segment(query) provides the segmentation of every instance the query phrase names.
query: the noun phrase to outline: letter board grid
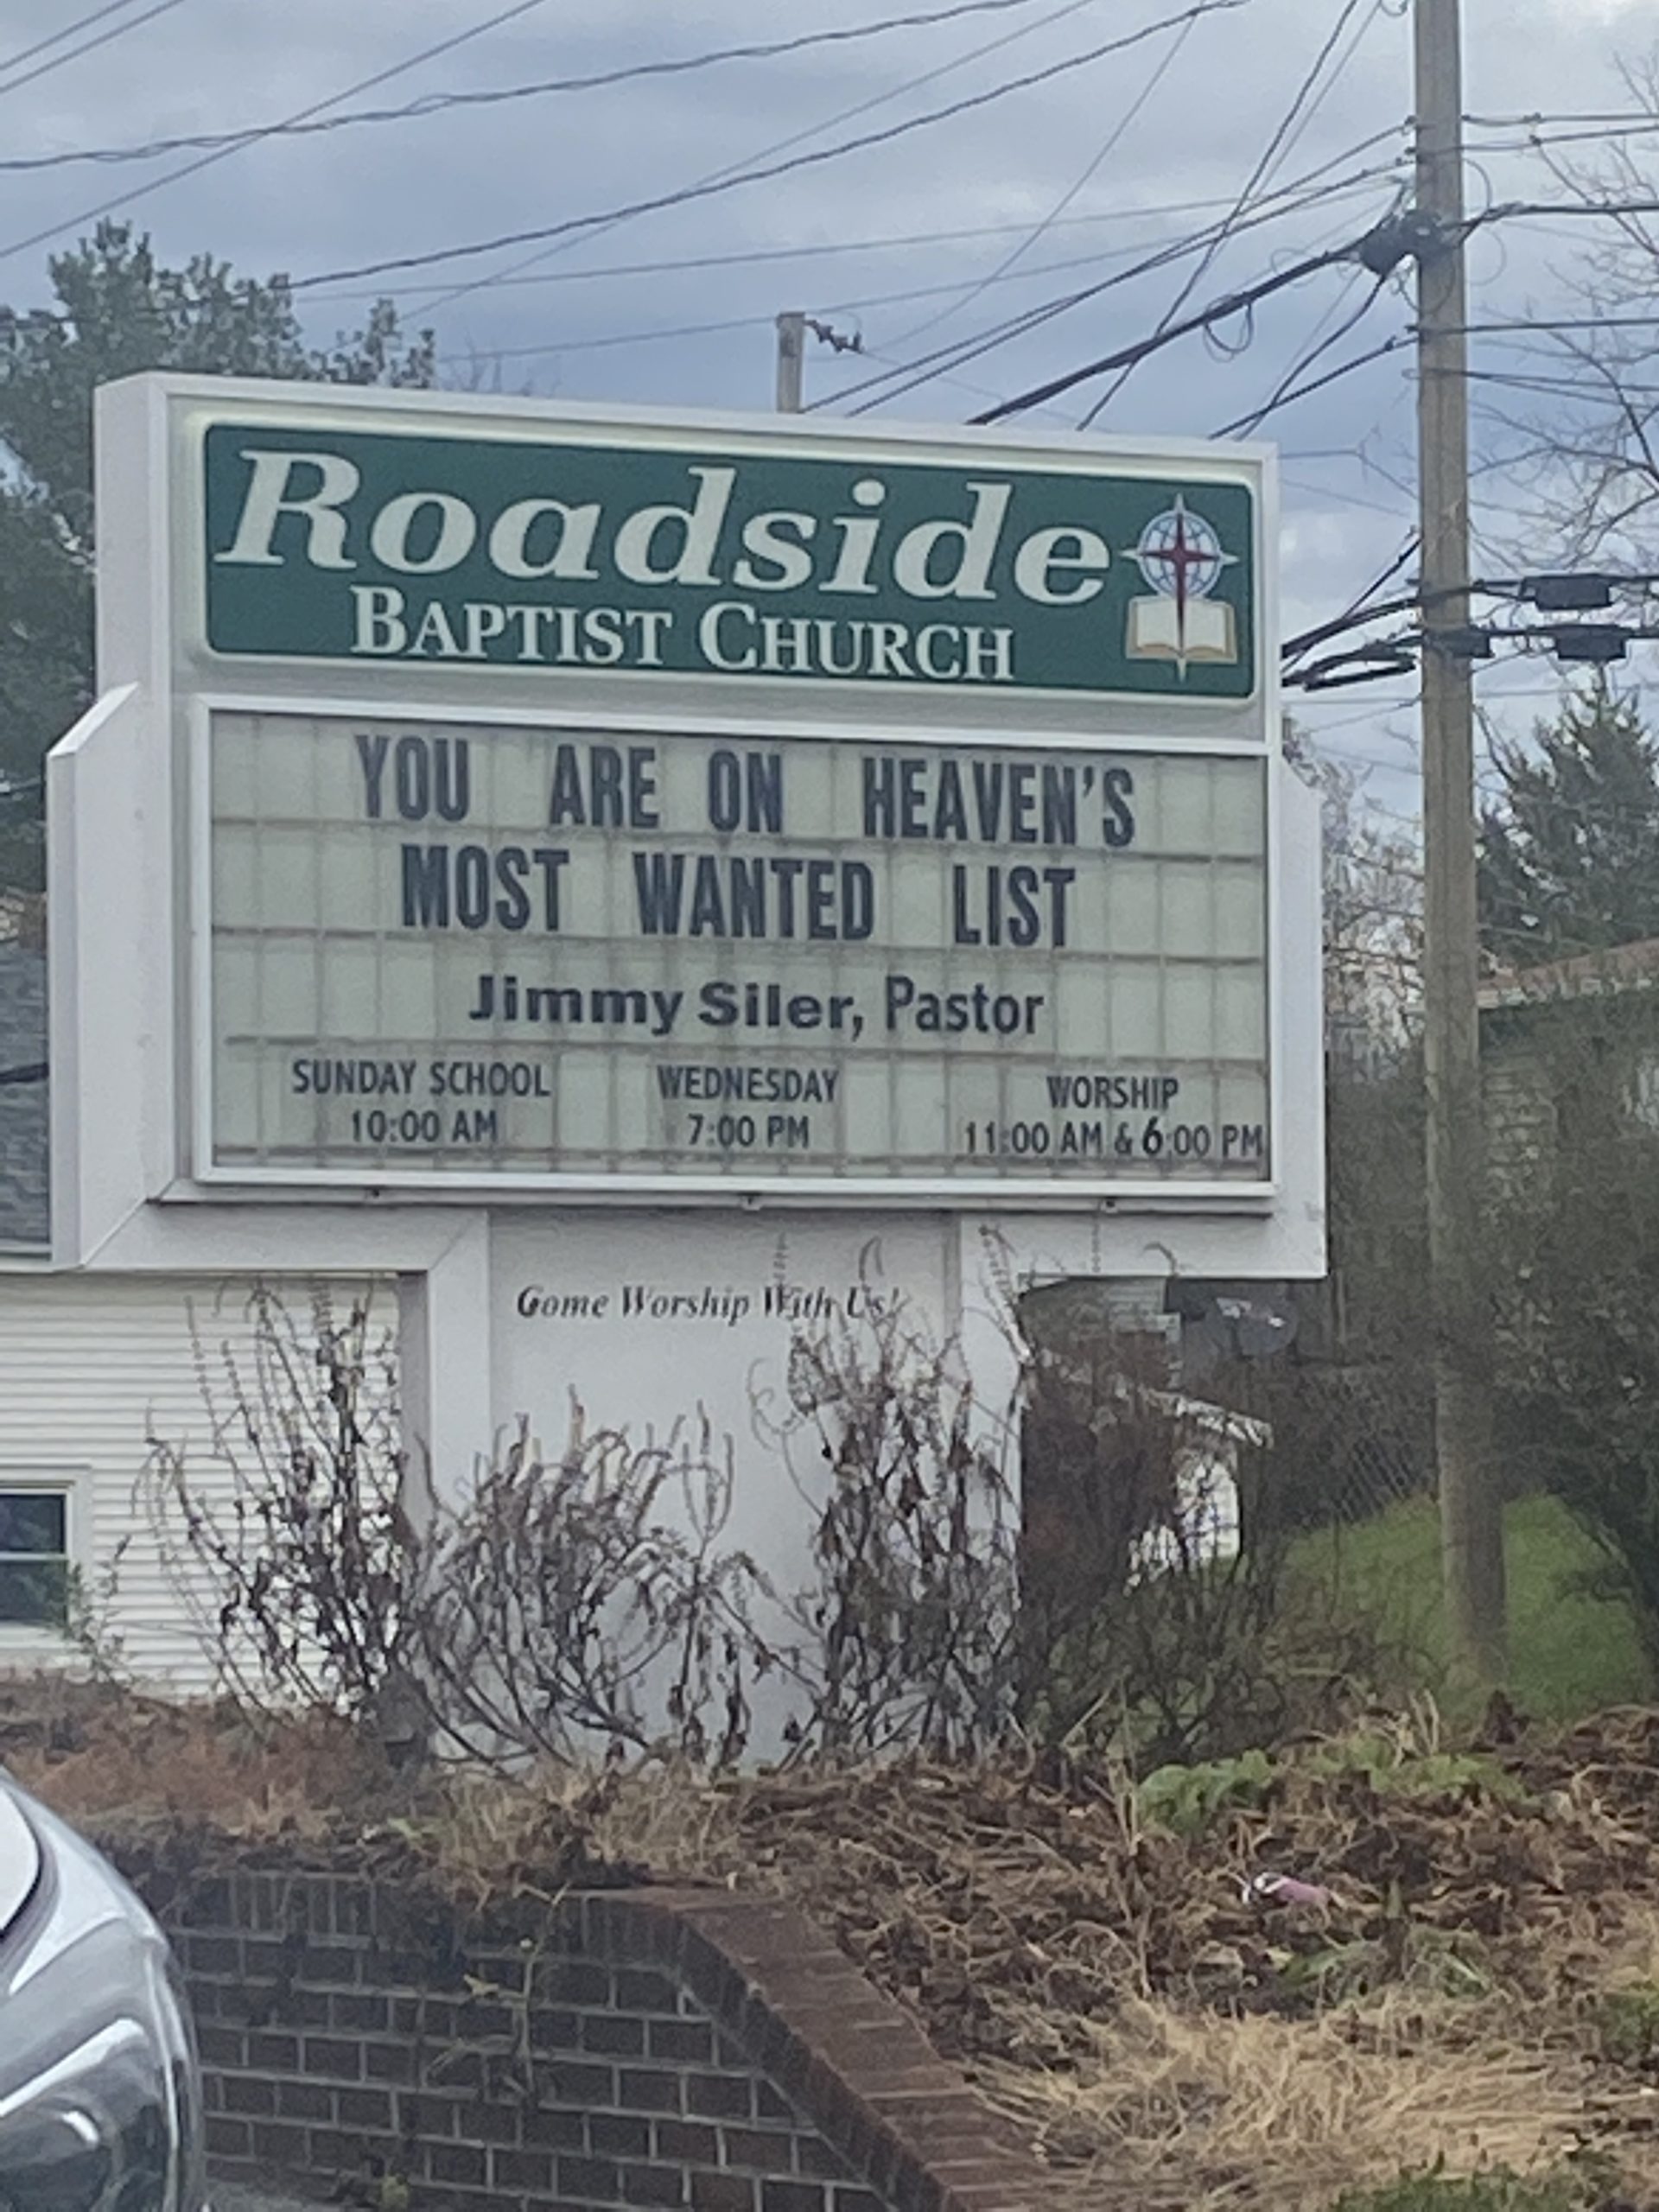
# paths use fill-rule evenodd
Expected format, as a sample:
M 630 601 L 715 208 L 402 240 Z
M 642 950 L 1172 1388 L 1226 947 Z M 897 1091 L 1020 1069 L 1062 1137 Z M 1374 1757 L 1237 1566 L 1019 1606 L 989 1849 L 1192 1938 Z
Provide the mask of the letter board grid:
M 1267 765 L 1259 759 L 1029 743 L 906 746 L 903 738 L 660 733 L 527 721 L 219 711 L 204 734 L 200 799 L 211 853 L 201 995 L 200 1170 L 213 1177 L 384 1185 L 941 1192 L 1264 1189 L 1271 1181 Z

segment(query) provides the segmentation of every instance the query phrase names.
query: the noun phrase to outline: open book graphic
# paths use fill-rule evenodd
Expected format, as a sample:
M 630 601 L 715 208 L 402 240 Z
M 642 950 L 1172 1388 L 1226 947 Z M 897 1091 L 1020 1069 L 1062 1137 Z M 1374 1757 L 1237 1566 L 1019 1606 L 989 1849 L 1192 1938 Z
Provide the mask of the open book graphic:
M 1230 604 L 1196 597 L 1187 599 L 1184 606 L 1172 595 L 1142 597 L 1130 602 L 1128 652 L 1131 658 L 1175 660 L 1183 669 L 1190 662 L 1235 664 L 1238 657 L 1235 611 Z

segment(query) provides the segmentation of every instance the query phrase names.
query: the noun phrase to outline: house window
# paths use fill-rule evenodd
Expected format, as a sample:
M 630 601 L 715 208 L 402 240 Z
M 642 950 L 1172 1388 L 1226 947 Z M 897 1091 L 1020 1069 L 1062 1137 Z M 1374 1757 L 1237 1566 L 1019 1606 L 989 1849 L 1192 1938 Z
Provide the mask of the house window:
M 0 1628 L 61 1629 L 67 1622 L 71 1570 L 69 1492 L 63 1488 L 0 1484 Z

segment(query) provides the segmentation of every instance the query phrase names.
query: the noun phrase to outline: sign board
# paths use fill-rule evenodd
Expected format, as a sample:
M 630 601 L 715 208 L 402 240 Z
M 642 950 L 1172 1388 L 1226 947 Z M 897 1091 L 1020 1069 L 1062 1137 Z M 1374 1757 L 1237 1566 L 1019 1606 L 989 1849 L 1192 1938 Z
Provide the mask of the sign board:
M 420 1201 L 466 1208 L 655 1209 L 938 1217 L 1119 1237 L 1134 1274 L 1202 1223 L 1232 1273 L 1301 1271 L 1322 1221 L 1315 839 L 1278 747 L 1275 482 L 1264 448 L 794 417 L 649 414 L 463 395 L 155 375 L 104 388 L 98 399 L 99 702 L 54 760 L 54 1058 L 61 1249 L 79 1255 L 155 1202 L 335 1202 L 415 1225 Z
M 251 1180 L 667 1190 L 949 1194 L 1263 1187 L 1271 1182 L 1268 762 L 1259 756 L 1049 744 L 910 742 L 889 723 L 863 734 L 644 730 L 527 717 L 508 721 L 221 708 L 205 714 L 197 773 L 205 798 L 199 1173 Z
M 485 691 L 495 671 L 581 672 L 686 683 L 709 677 L 817 688 L 1132 697 L 1172 702 L 1253 700 L 1262 689 L 1258 491 L 1249 473 L 1121 462 L 1086 448 L 1044 461 L 988 442 L 981 454 L 949 459 L 868 442 L 826 448 L 800 430 L 740 440 L 602 436 L 572 424 L 466 437 L 353 427 L 313 406 L 303 423 L 213 419 L 199 431 L 206 645 L 219 657 L 378 665 L 391 685 L 410 666 L 471 669 Z

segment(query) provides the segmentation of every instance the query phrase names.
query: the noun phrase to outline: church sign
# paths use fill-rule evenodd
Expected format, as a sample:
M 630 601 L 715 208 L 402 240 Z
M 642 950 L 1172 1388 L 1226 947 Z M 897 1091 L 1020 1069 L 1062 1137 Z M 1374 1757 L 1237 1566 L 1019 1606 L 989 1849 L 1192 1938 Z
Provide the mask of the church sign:
M 98 397 L 99 702 L 54 758 L 54 980 L 64 1118 L 66 1251 L 134 1202 L 265 1200 L 259 1219 L 340 1201 L 411 1221 L 422 1207 L 859 1220 L 1113 1224 L 1139 1267 L 1171 1224 L 1224 1221 L 1230 1267 L 1260 1230 L 1280 1272 L 1316 1237 L 1320 1138 L 1315 825 L 1279 746 L 1276 472 L 1263 448 L 820 418 L 601 410 L 510 398 L 169 376 L 133 378 Z
M 551 424 L 532 435 L 456 435 L 234 417 L 208 421 L 200 434 L 202 619 L 211 653 L 238 661 L 340 663 L 385 670 L 505 671 L 653 679 L 683 691 L 687 678 L 765 679 L 790 688 L 1141 699 L 1170 707 L 1253 702 L 1263 690 L 1260 487 L 1252 472 L 1218 461 L 1159 468 L 1103 452 L 950 448 L 948 461 L 902 444 L 778 434 L 690 442 L 643 434 L 629 441 Z
M 551 717 L 260 710 L 205 708 L 195 766 L 208 828 L 199 887 L 200 1172 L 213 1179 L 607 1192 L 998 1194 L 1262 1189 L 1273 1182 L 1268 764 L 1259 756 L 1039 743 L 910 741 L 891 723 L 852 734 L 728 729 L 664 733 Z

